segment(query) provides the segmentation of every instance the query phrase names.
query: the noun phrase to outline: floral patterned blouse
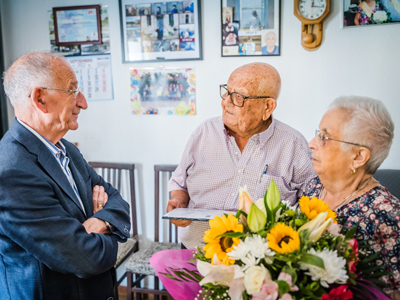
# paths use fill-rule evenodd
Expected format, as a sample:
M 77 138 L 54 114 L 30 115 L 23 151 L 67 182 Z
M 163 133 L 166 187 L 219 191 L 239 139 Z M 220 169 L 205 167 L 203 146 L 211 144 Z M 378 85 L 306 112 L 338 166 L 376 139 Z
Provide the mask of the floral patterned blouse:
M 384 272 L 390 272 L 391 274 L 379 278 L 383 281 L 391 285 L 391 288 L 385 288 L 384 291 L 389 294 L 400 289 L 400 201 L 394 196 L 383 186 L 377 186 L 345 205 L 339 208 L 336 212 L 339 222 L 350 228 L 358 224 L 355 236 L 358 241 L 366 240 L 370 248 L 370 254 L 380 252 L 380 258 L 375 262 L 379 265 L 383 264 L 387 266 Z M 319 197 L 323 186 L 318 176 L 308 183 L 304 192 L 304 196 L 313 197 Z
M 374 24 L 378 23 L 373 20 L 373 17 L 371 20 L 368 16 L 362 9 L 360 6 L 361 5 L 358 5 L 357 10 L 360 14 L 359 22 L 361 26 L 362 25 Z M 387 14 L 388 12 L 385 6 L 382 5 L 379 0 L 375 0 L 375 7 L 372 11 L 374 15 L 377 11 L 385 11 Z

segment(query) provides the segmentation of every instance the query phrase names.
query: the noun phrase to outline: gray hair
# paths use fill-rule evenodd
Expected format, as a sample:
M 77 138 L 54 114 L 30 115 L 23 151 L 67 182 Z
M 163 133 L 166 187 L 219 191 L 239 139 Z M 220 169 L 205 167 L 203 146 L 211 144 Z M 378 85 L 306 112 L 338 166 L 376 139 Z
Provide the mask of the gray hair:
M 64 59 L 61 55 L 52 53 L 38 52 L 33 52 L 24 55 L 14 62 L 8 70 L 4 72 L 3 79 L 4 77 L 4 86 L 5 92 L 14 108 L 16 107 L 23 108 L 29 103 L 28 96 L 35 87 L 44 87 L 53 84 L 53 72 L 52 63 L 58 59 Z
M 346 141 L 366 146 L 371 152 L 371 157 L 365 166 L 367 174 L 374 174 L 379 167 L 389 154 L 390 149 L 394 135 L 394 124 L 388 111 L 381 101 L 366 97 L 356 96 L 348 96 L 346 97 L 339 97 L 332 102 L 329 109 L 339 109 L 345 111 L 348 115 L 348 121 L 343 127 L 343 135 L 342 139 Z M 348 144 L 342 143 L 342 150 L 347 151 L 358 146 L 353 146 Z

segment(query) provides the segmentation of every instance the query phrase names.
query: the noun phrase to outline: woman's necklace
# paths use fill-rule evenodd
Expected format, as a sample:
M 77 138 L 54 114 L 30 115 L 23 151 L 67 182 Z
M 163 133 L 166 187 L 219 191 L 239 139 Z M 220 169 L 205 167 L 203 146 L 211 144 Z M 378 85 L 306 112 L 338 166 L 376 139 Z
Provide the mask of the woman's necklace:
M 364 183 L 351 194 L 343 199 L 343 201 L 341 202 L 332 209 L 333 211 L 337 211 L 340 208 L 348 203 L 356 193 L 365 188 L 368 184 L 372 178 L 372 176 L 370 177 L 364 181 Z M 320 199 L 323 201 L 326 195 L 326 190 L 324 186 L 320 194 Z

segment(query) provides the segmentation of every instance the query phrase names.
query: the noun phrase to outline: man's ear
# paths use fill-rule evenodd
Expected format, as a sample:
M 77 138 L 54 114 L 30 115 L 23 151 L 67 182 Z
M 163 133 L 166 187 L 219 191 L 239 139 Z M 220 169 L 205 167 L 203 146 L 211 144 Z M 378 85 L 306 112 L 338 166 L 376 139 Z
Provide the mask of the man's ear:
M 353 160 L 353 168 L 357 169 L 364 166 L 370 158 L 371 157 L 371 153 L 370 150 L 364 147 L 361 147 L 359 151 L 355 155 L 355 156 Z
M 40 111 L 45 114 L 48 113 L 48 108 L 46 104 L 46 100 L 44 98 L 44 92 L 42 88 L 37 87 L 33 89 L 30 96 L 31 102 L 33 106 L 34 107 Z
M 263 116 L 263 120 L 265 121 L 269 119 L 276 107 L 276 100 L 273 98 L 269 98 L 265 100 L 264 112 Z

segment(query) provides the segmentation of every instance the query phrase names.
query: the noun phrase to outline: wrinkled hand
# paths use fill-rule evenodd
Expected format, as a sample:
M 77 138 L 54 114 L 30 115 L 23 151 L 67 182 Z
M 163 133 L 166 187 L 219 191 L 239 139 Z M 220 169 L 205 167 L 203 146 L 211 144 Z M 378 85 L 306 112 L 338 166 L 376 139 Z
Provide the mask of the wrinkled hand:
M 103 208 L 108 200 L 108 196 L 106 192 L 105 191 L 103 186 L 95 185 L 93 189 L 93 212 L 94 214 Z
M 108 230 L 107 225 L 106 227 L 105 221 L 93 217 L 88 219 L 82 224 L 84 226 L 88 234 L 92 233 L 105 234 L 109 233 Z
M 182 206 L 180 206 L 180 202 L 178 200 L 172 199 L 168 201 L 167 212 L 169 212 L 177 208 L 182 208 Z M 192 222 L 193 221 L 185 220 L 170 220 L 172 224 L 173 224 L 180 227 L 185 227 L 191 224 Z

